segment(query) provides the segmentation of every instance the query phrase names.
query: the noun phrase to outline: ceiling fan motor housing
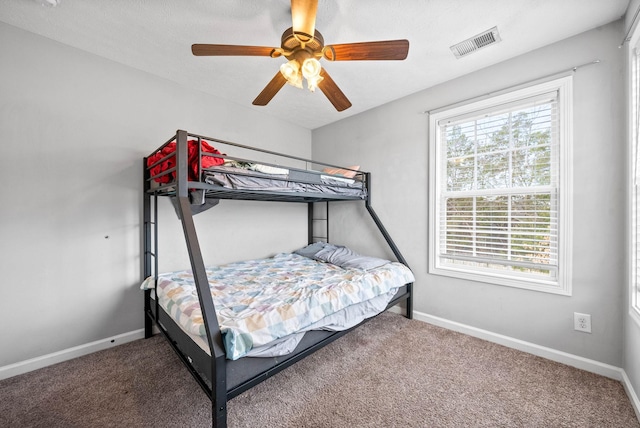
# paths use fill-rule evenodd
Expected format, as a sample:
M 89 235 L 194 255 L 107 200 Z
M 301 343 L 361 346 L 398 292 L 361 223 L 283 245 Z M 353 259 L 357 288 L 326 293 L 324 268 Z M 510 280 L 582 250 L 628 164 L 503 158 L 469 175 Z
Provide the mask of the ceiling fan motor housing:
M 292 26 L 284 32 L 281 39 L 281 47 L 285 52 L 285 57 L 292 59 L 298 50 L 303 49 L 307 51 L 314 57 L 320 57 L 324 46 L 324 39 L 322 35 L 319 31 L 315 30 L 313 39 L 307 35 L 294 33 Z M 306 42 L 305 39 L 309 39 Z

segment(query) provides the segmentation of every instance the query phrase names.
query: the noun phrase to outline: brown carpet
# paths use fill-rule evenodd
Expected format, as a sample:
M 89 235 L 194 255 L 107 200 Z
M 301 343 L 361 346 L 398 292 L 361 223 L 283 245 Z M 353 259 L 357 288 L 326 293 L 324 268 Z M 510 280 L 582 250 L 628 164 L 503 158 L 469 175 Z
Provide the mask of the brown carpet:
M 619 382 L 498 345 L 417 321 L 410 321 L 396 314 L 384 313 L 320 351 L 229 402 L 228 423 L 229 427 L 568 427 L 640 427 L 628 398 Z M 137 341 L 5 380 L 0 382 L 0 427 L 205 427 L 210 425 L 210 403 L 161 336 Z

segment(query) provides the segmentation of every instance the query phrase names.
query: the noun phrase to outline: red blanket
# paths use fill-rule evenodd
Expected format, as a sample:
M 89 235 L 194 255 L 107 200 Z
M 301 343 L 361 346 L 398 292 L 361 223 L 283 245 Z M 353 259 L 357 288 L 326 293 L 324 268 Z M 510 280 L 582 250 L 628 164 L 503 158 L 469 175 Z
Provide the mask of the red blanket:
M 147 166 L 152 165 L 161 159 L 168 155 L 173 154 L 162 162 L 151 169 L 151 175 L 153 176 L 176 166 L 176 158 L 175 154 L 176 148 L 176 142 L 171 142 L 160 151 L 155 153 L 147 159 Z M 189 180 L 195 181 L 199 181 L 198 172 L 198 151 L 197 140 L 188 140 L 188 147 Z M 205 168 L 225 163 L 223 158 L 208 156 L 202 156 L 201 163 L 201 167 Z M 213 147 L 211 147 L 206 141 L 201 141 L 202 153 L 209 153 L 221 155 L 223 154 Z M 168 183 L 173 181 L 176 173 L 174 172 L 155 178 L 155 181 L 162 183 Z

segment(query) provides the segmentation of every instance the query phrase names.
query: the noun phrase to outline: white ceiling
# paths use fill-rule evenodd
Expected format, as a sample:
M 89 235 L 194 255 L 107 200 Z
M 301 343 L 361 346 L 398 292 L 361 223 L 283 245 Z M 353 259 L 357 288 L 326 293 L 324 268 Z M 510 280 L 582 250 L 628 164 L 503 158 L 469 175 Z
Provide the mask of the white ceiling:
M 625 12 L 630 0 L 319 0 L 316 28 L 323 34 L 326 44 L 333 44 L 407 38 L 410 42 L 408 58 L 402 61 L 321 62 L 354 106 L 338 113 L 320 91 L 313 93 L 286 85 L 265 108 L 253 106 L 252 101 L 275 74 L 283 60 L 266 57 L 193 57 L 190 48 L 193 43 L 233 44 L 279 47 L 282 32 L 291 26 L 290 0 L 61 0 L 57 7 L 43 7 L 35 0 L 0 0 L 0 21 L 97 55 L 301 125 L 310 129 L 319 127 L 490 65 L 619 19 Z M 503 41 L 457 60 L 450 50 L 450 46 L 494 27 L 498 28 Z

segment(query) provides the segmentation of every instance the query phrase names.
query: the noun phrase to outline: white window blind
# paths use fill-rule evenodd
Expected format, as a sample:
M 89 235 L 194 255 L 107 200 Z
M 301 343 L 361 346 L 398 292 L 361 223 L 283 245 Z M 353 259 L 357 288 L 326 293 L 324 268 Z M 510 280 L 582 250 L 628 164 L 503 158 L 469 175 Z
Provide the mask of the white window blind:
M 561 169 L 561 120 L 559 107 L 560 89 L 552 88 L 543 92 L 531 90 L 498 99 L 492 105 L 489 99 L 476 109 L 471 106 L 463 111 L 443 112 L 432 122 L 436 148 L 431 153 L 434 158 L 435 173 L 432 177 L 432 236 L 435 242 L 431 247 L 430 270 L 434 273 L 456 273 L 476 275 L 473 279 L 532 288 L 539 286 L 560 289 L 560 273 L 562 261 L 560 199 L 563 189 Z

